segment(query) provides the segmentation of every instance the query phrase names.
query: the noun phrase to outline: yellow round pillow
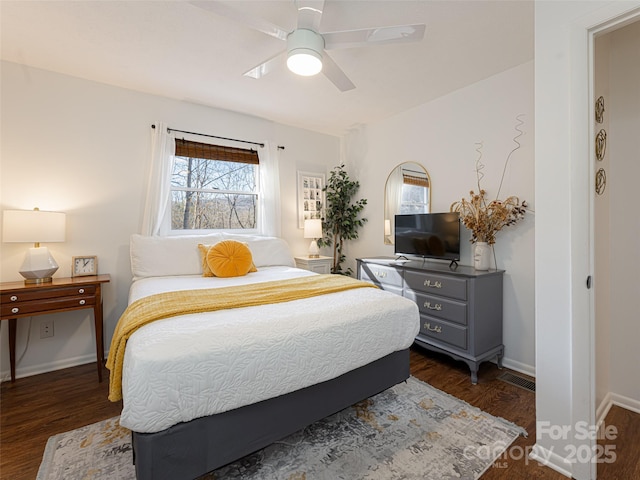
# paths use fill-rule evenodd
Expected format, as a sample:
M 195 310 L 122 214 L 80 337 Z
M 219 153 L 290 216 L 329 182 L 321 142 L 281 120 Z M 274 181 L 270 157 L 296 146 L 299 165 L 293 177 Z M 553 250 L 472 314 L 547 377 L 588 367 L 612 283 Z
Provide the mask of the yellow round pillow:
M 213 274 L 218 277 L 229 277 L 244 276 L 252 269 L 253 265 L 252 255 L 250 250 L 247 245 L 241 242 L 233 240 L 224 240 L 209 248 L 207 254 L 206 261 Z

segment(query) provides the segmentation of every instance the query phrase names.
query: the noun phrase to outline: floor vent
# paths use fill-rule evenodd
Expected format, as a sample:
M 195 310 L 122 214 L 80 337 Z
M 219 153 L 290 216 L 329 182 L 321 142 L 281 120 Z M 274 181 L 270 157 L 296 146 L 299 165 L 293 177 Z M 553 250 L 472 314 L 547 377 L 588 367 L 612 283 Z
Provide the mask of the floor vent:
M 500 380 L 510 384 L 524 389 L 535 393 L 536 387 L 535 382 L 510 372 L 506 372 L 501 375 L 497 378 Z

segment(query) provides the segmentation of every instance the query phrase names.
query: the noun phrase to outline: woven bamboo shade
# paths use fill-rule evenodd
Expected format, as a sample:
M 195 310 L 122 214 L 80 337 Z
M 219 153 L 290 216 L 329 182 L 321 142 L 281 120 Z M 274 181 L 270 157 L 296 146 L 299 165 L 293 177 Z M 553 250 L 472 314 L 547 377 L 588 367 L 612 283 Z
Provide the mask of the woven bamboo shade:
M 248 149 L 244 149 L 233 147 L 221 146 L 192 141 L 183 139 L 176 139 L 176 156 L 214 160 L 219 160 L 242 163 L 259 165 L 259 160 L 257 151 Z
M 410 175 L 403 173 L 403 183 L 405 184 L 423 187 L 425 188 L 429 188 L 429 181 L 427 177 L 421 177 Z

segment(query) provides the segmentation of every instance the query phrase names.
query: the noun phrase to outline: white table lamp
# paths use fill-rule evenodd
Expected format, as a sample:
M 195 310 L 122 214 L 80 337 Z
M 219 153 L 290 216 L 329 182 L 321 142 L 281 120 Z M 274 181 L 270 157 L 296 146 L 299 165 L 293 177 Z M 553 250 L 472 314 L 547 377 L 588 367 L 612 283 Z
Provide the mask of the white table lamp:
M 322 238 L 322 219 L 307 219 L 304 223 L 304 238 L 311 238 L 312 240 L 309 247 L 309 258 L 319 258 L 319 248 L 317 244 L 317 239 Z
M 31 211 L 21 210 L 4 210 L 3 215 L 3 242 L 12 243 L 34 243 L 33 247 L 29 248 L 19 272 L 25 279 L 25 283 L 44 283 L 52 281 L 52 275 L 58 270 L 58 266 L 47 247 L 40 246 L 40 242 L 65 242 L 66 217 L 64 213 L 57 212 L 41 211 L 37 208 Z

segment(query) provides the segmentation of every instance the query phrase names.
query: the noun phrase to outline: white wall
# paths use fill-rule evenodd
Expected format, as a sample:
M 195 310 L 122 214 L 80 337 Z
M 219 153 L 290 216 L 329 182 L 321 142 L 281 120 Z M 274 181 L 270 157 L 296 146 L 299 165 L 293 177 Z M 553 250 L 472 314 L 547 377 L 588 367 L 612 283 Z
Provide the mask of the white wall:
M 1 209 L 41 209 L 67 212 L 67 242 L 47 245 L 61 267 L 55 276 L 69 276 L 72 255 L 98 255 L 100 273 L 111 273 L 111 283 L 104 287 L 105 345 L 107 350 L 116 322 L 126 306 L 131 274 L 128 253 L 129 236 L 140 229 L 150 150 L 150 124 L 161 119 L 173 128 L 255 141 L 269 140 L 286 147 L 281 156 L 282 236 L 288 241 L 294 254 L 305 254 L 309 245 L 297 228 L 295 194 L 297 169 L 325 172 L 339 162 L 339 138 L 276 124 L 262 119 L 135 92 L 9 63 L 3 62 L 1 82 Z M 22 358 L 17 367 L 17 376 L 23 376 L 93 361 L 95 356 L 92 316 L 89 309 L 46 317 L 33 317 L 30 339 L 26 350 L 29 320 L 18 320 L 17 356 Z M 4 281 L 21 280 L 18 270 L 28 245 L 3 243 L 0 267 L 0 279 Z M 0 374 L 7 379 L 9 370 L 7 327 L 2 325 Z M 54 338 L 39 339 L 39 324 L 44 319 L 54 319 Z
M 586 289 L 585 280 L 593 271 L 593 237 L 592 232 L 593 164 L 590 79 L 589 32 L 616 22 L 618 17 L 640 7 L 639 1 L 577 2 L 552 2 L 540 1 L 535 4 L 535 102 L 536 128 L 535 154 L 536 198 L 536 257 L 535 261 L 536 283 L 536 416 L 538 421 L 537 436 L 533 457 L 576 479 L 595 478 L 596 463 L 575 461 L 571 456 L 571 448 L 592 452 L 596 441 L 582 436 L 576 427 L 580 421 L 592 426 L 595 421 L 594 353 L 593 291 Z M 555 435 L 549 426 L 569 429 L 567 435 Z
M 522 148 L 512 155 L 500 195 L 501 200 L 512 194 L 526 200 L 534 211 L 534 175 L 533 62 L 529 62 L 386 120 L 360 128 L 346 137 L 348 170 L 362 184 L 358 196 L 369 201 L 363 215 L 369 220 L 363 229 L 359 240 L 348 244 L 349 261 L 355 270 L 354 257 L 381 255 L 394 256 L 393 246 L 383 244 L 384 187 L 387 177 L 397 164 L 408 161 L 422 164 L 429 172 L 432 183 L 432 212 L 448 212 L 452 203 L 468 195 L 471 189 L 476 190 L 476 142 L 483 142 L 484 177 L 481 183 L 491 199 L 495 198 L 507 156 L 516 145 L 512 140 L 515 135 L 516 115 L 523 114 L 525 134 L 520 138 Z M 498 267 L 506 270 L 504 292 L 504 324 L 505 366 L 534 375 L 534 310 L 533 306 L 534 230 L 535 214 L 531 213 L 522 222 L 499 233 L 496 245 Z M 472 245 L 468 242 L 469 234 L 463 227 L 461 264 L 472 264 Z

